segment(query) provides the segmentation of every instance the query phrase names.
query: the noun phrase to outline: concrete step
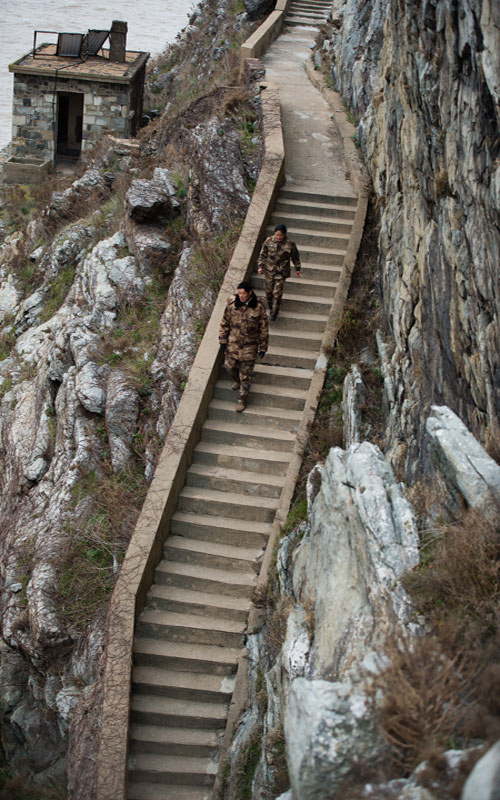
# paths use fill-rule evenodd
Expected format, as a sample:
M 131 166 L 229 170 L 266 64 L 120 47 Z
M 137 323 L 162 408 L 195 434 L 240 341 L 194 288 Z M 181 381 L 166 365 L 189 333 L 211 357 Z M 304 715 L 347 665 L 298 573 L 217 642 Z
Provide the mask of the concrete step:
M 332 203 L 327 200 L 323 201 L 316 201 L 308 197 L 298 195 L 293 195 L 285 196 L 282 194 L 278 197 L 275 208 L 275 213 L 277 217 L 284 214 L 294 215 L 298 214 L 307 218 L 308 214 L 312 214 L 314 218 L 324 217 L 329 219 L 353 221 L 355 217 L 355 208 L 348 203 L 344 205 L 339 202 L 341 198 L 332 198 Z
M 133 670 L 133 690 L 139 694 L 159 695 L 206 702 L 219 702 L 226 703 L 230 701 L 234 687 L 235 676 L 216 676 L 218 675 L 167 670 L 157 667 L 136 666 Z
M 183 700 L 155 695 L 139 695 L 133 694 L 131 706 L 131 721 L 143 724 L 154 724 L 179 727 L 218 729 L 224 727 L 227 717 L 227 703 L 204 702 Z
M 170 562 L 163 560 L 158 564 L 155 574 L 155 579 L 158 583 L 185 588 L 196 591 L 230 595 L 237 597 L 252 597 L 257 577 L 254 572 L 229 572 L 225 570 L 209 568 L 195 564 L 191 564 L 179 562 Z
M 320 333 L 311 333 L 299 332 L 293 329 L 283 330 L 284 327 L 276 328 L 273 323 L 271 331 L 271 342 L 272 346 L 276 346 L 282 348 L 295 348 L 301 350 L 310 350 L 316 353 L 319 352 L 323 335 Z
M 207 787 L 195 786 L 177 785 L 169 782 L 168 785 L 146 781 L 135 781 L 129 780 L 127 786 L 127 800 L 211 800 L 212 796 L 212 789 Z
M 326 18 L 322 17 L 315 18 L 309 17 L 297 16 L 288 14 L 285 18 L 285 23 L 290 26 L 311 27 L 319 27 L 320 25 Z
M 235 539 L 239 540 L 241 535 L 245 535 L 245 540 L 249 546 L 265 547 L 271 530 L 271 524 L 232 518 L 214 517 L 208 515 L 187 513 L 176 511 L 171 522 L 171 532 L 189 538 L 205 539 L 211 541 L 217 541 L 231 544 Z
M 307 279 L 333 284 L 337 286 L 340 279 L 341 271 L 340 264 L 335 265 L 321 264 L 315 264 L 312 262 L 308 262 L 302 261 L 302 276 Z M 324 331 L 324 324 L 320 329 Z
M 312 371 L 300 368 L 274 367 L 269 367 L 261 362 L 257 362 L 254 369 L 252 386 L 256 383 L 280 386 L 291 388 L 297 387 L 299 389 L 308 391 L 313 374 Z M 279 319 L 273 325 L 279 326 L 285 320 L 287 321 L 294 316 L 293 312 L 280 309 Z M 328 312 L 331 306 L 327 302 Z M 327 314 L 322 318 L 327 319 Z M 308 316 L 317 316 L 313 314 Z
M 311 296 L 320 296 L 333 298 L 337 283 L 315 280 L 309 277 L 305 277 L 307 268 L 304 265 L 304 273 L 301 278 L 295 277 L 295 272 L 286 280 L 285 287 L 285 292 L 289 292 L 295 294 L 300 294 L 306 301 Z M 255 277 L 251 280 L 255 288 L 264 294 L 264 275 Z
M 249 425 L 267 426 L 295 432 L 299 426 L 302 412 L 279 408 L 267 407 L 260 405 L 252 405 L 251 400 L 252 391 L 251 389 L 248 404 L 243 414 L 235 410 L 237 398 L 234 398 L 230 401 L 213 399 L 208 409 L 208 419 L 223 420 L 238 425 Z
M 236 446 L 266 450 L 292 452 L 295 442 L 295 436 L 291 432 L 263 427 L 248 425 L 229 424 L 214 420 L 205 420 L 202 431 L 202 441 L 209 442 L 219 442 Z
M 293 292 L 289 286 L 290 279 L 286 282 L 281 305 L 280 310 L 289 314 L 295 312 L 328 315 L 331 309 L 333 297 L 320 295 L 316 296 L 305 295 L 296 290 Z
M 248 598 L 243 598 L 199 592 L 173 586 L 166 586 L 153 583 L 148 593 L 145 608 L 159 608 L 179 613 L 185 613 L 211 616 L 216 615 L 223 619 L 228 619 L 246 623 L 250 602 Z
M 317 12 L 319 11 L 328 13 L 331 8 L 331 3 L 322 3 L 300 2 L 300 0 L 292 0 L 288 8 L 289 11 L 298 11 L 296 10 L 313 11 Z
M 324 264 L 332 266 L 342 266 L 347 246 L 347 241 L 334 247 L 327 247 L 315 246 L 309 243 L 304 245 L 298 244 L 301 262 L 306 270 L 308 263 L 316 265 Z
M 296 312 L 288 312 L 281 308 L 278 320 L 273 323 L 273 332 L 277 329 L 283 329 L 288 330 L 297 328 L 305 332 L 319 333 L 323 334 L 328 317 L 328 314 L 311 314 Z M 254 383 L 255 381 L 255 371 L 254 373 Z
M 218 733 L 214 730 L 208 729 L 162 727 L 154 725 L 142 725 L 134 722 L 130 728 L 130 754 L 143 753 L 156 753 L 168 755 L 204 757 L 210 757 L 216 754 L 220 741 Z
M 286 21 L 298 17 L 306 19 L 310 21 L 315 21 L 319 20 L 324 21 L 328 17 L 328 13 L 326 9 L 315 8 L 302 4 L 291 3 L 287 12 Z
M 292 348 L 285 348 L 272 346 L 268 350 L 263 360 L 265 364 L 295 367 L 301 367 L 313 370 L 319 353 L 314 353 L 308 350 L 299 350 Z
M 336 232 L 323 231 L 295 226 L 288 228 L 288 236 L 296 243 L 300 253 L 306 248 L 325 248 L 329 250 L 339 250 L 346 251 L 349 240 L 349 232 L 343 234 Z M 274 226 L 267 229 L 268 236 L 272 234 L 274 230 Z
M 253 569 L 256 561 L 260 560 L 262 553 L 262 548 L 253 548 L 247 547 L 246 539 L 242 536 L 234 540 L 231 544 L 186 538 L 182 536 L 170 535 L 166 540 L 163 550 L 164 556 L 172 561 L 201 564 L 218 569 L 246 570 Z M 198 490 L 194 487 L 192 492 L 199 496 L 206 496 L 212 490 Z M 221 492 L 212 492 L 217 495 Z M 278 504 L 273 503 L 273 507 Z M 232 495 L 235 493 L 226 493 Z
M 150 637 L 175 642 L 187 642 L 238 648 L 243 646 L 245 624 L 226 619 L 181 613 L 181 614 L 160 609 L 145 608 L 141 612 L 136 623 L 136 634 L 142 638 Z
M 139 665 L 150 666 L 159 666 L 166 669 L 179 670 L 206 674 L 229 675 L 236 671 L 240 653 L 240 649 L 196 644 L 168 642 L 146 638 L 134 637 L 134 662 Z
M 234 492 L 251 495 L 279 498 L 283 487 L 284 477 L 269 474 L 261 475 L 255 472 L 243 470 L 238 470 L 195 463 L 188 470 L 186 478 L 187 485 L 202 488 L 211 488 L 220 491 Z
M 357 196 L 335 195 L 329 195 L 319 192 L 311 191 L 309 187 L 301 187 L 300 185 L 288 186 L 285 185 L 280 189 L 278 201 L 279 203 L 282 199 L 299 200 L 308 204 L 348 207 L 357 207 Z
M 324 233 L 341 234 L 349 236 L 352 230 L 352 225 L 351 221 L 339 219 L 333 216 L 320 215 L 316 216 L 312 213 L 307 213 L 304 208 L 304 213 L 287 211 L 274 212 L 271 218 L 272 232 L 276 225 L 284 223 L 287 227 L 289 236 L 293 240 L 295 239 L 294 234 L 294 230 L 305 230 L 319 234 Z
M 284 475 L 287 470 L 291 456 L 291 452 L 280 451 L 260 450 L 250 447 L 241 447 L 219 442 L 200 441 L 193 452 L 193 463 L 207 464 L 234 469 L 276 475 Z
M 133 781 L 147 781 L 170 785 L 174 783 L 180 784 L 204 786 L 212 786 L 217 770 L 217 763 L 207 758 L 169 756 L 155 753 L 137 753 L 129 757 L 129 773 Z
M 186 486 L 180 491 L 178 509 L 182 511 L 201 513 L 215 516 L 232 517 L 263 522 L 272 522 L 278 505 L 278 500 L 274 498 L 258 497 L 251 497 L 247 495 L 236 493 L 219 492 L 214 490 Z M 230 560 L 232 570 L 236 568 L 236 560 Z
M 305 390 L 301 390 L 294 388 L 282 387 L 278 387 L 270 385 L 260 384 L 253 382 L 251 392 L 247 404 L 247 410 L 251 407 L 257 406 L 272 407 L 282 409 L 288 409 L 302 412 L 307 394 Z M 214 399 L 230 402 L 234 402 L 237 394 L 231 387 L 233 382 L 220 379 L 215 386 L 214 395 Z M 278 331 L 273 326 L 273 337 Z M 308 334 L 310 335 L 319 336 L 319 334 Z

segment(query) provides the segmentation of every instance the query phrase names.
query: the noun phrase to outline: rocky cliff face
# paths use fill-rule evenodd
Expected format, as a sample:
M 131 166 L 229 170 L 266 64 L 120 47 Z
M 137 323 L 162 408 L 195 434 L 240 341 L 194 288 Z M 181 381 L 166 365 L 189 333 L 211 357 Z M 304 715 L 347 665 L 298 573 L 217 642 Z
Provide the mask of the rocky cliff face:
M 390 369 L 396 390 L 388 422 L 389 457 L 409 476 L 415 476 L 425 464 L 422 444 L 425 420 L 431 403 L 447 403 L 488 447 L 496 447 L 499 431 L 499 264 L 500 238 L 499 230 L 500 66 L 499 56 L 500 8 L 490 0 L 405 2 L 382 0 L 364 3 L 339 1 L 333 3 L 333 25 L 322 51 L 329 61 L 334 83 L 360 120 L 358 133 L 380 212 L 380 280 L 391 348 Z
M 51 780 L 66 784 L 66 751 L 70 746 L 69 781 L 71 797 L 91 797 L 94 727 L 98 719 L 100 662 L 105 634 L 106 604 L 160 449 L 170 425 L 250 196 L 249 189 L 260 164 L 259 105 L 254 90 L 218 88 L 227 68 L 212 52 L 226 31 L 245 30 L 246 14 L 235 17 L 230 4 L 198 6 L 189 27 L 168 55 L 180 79 L 198 63 L 206 64 L 195 94 L 168 108 L 168 90 L 163 98 L 166 108 L 135 142 L 105 139 L 78 179 L 53 194 L 26 222 L 32 195 L 5 188 L 0 253 L 0 459 L 2 463 L 0 515 L 0 573 L 2 644 L 0 659 L 0 704 L 2 715 L 2 743 L 11 774 L 19 772 L 41 784 Z M 204 35 L 209 20 L 214 39 Z M 152 75 L 160 74 L 161 60 Z

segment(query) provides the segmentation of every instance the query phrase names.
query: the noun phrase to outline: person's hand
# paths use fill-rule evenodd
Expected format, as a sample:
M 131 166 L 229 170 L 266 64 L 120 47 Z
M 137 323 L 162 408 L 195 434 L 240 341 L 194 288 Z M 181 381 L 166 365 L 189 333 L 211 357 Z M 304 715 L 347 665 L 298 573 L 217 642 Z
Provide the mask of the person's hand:
M 221 349 L 223 353 L 225 353 L 227 348 L 227 343 L 220 343 Z
M 296 276 L 299 278 L 303 277 L 301 276 L 301 272 L 300 270 L 296 270 Z
M 259 354 L 258 354 L 261 359 L 264 357 L 265 353 L 265 351 L 259 351 Z
M 262 267 L 258 267 L 257 271 L 258 275 L 261 275 L 263 273 L 263 269 Z

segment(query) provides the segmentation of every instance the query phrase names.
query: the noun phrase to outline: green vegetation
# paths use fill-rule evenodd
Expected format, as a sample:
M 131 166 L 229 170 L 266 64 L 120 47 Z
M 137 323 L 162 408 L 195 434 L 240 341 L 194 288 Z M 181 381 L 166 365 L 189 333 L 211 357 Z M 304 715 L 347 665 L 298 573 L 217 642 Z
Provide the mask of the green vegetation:
M 256 768 L 258 764 L 260 757 L 262 741 L 260 728 L 256 728 L 252 733 L 242 750 L 238 761 L 237 782 L 234 795 L 235 800 L 251 800 L 252 796 L 252 784 Z
M 142 473 L 125 472 L 113 473 L 109 464 L 104 463 L 99 475 L 92 469 L 72 488 L 72 502 L 75 512 L 67 528 L 67 537 L 59 568 L 59 610 L 62 618 L 73 633 L 84 634 L 93 618 L 106 607 L 114 582 L 146 493 L 146 485 Z
M 69 265 L 60 272 L 51 284 L 40 318 L 41 323 L 45 322 L 51 318 L 62 305 L 73 283 L 76 269 L 74 265 Z

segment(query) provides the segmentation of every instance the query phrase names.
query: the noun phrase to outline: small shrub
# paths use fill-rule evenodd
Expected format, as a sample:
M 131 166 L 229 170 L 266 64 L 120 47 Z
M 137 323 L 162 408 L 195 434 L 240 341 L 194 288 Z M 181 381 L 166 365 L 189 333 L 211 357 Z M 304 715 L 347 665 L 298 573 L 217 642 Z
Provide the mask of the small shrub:
M 235 768 L 236 778 L 236 785 L 234 788 L 233 800 L 251 800 L 252 796 L 252 783 L 258 763 L 260 759 L 262 736 L 261 730 L 259 727 L 253 730 L 248 740 L 242 749 Z
M 500 530 L 498 524 L 490 520 L 481 512 L 469 510 L 458 520 L 439 529 L 428 544 L 427 564 L 422 563 L 404 577 L 404 584 L 420 610 L 433 620 L 453 619 L 456 624 L 466 628 L 469 633 L 477 633 L 479 640 L 499 631 L 500 573 Z
M 449 650 L 438 636 L 425 636 L 411 639 L 403 637 L 396 640 L 388 638 L 382 649 L 389 663 L 373 680 L 371 685 L 374 712 L 382 733 L 388 745 L 391 759 L 405 774 L 409 774 L 417 764 L 427 759 L 431 753 L 448 749 L 452 740 L 463 745 L 467 719 L 471 711 L 471 681 L 477 672 L 478 664 L 471 661 L 469 653 L 461 647 L 454 647 L 454 655 L 450 655 Z M 382 698 L 380 702 L 374 702 L 376 694 Z
M 96 614 L 104 609 L 115 582 L 119 567 L 143 502 L 146 491 L 146 484 L 142 475 L 130 472 L 112 473 L 108 465 L 104 463 L 102 475 L 92 470 L 78 482 L 72 491 L 74 508 L 79 507 L 67 529 L 69 534 L 59 568 L 59 611 L 63 620 L 74 634 L 83 634 Z

